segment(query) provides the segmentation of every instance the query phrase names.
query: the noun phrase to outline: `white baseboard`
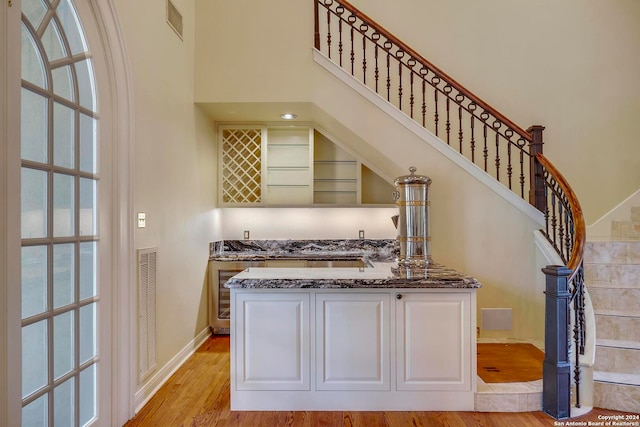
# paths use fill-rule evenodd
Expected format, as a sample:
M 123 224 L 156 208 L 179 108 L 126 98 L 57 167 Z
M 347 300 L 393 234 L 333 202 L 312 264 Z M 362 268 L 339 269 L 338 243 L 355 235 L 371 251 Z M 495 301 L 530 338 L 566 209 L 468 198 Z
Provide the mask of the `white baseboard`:
M 188 358 L 192 356 L 195 352 L 211 335 L 211 331 L 208 326 L 202 331 L 164 366 L 160 369 L 143 384 L 141 384 L 135 394 L 134 401 L 135 413 L 137 414 L 150 399 L 171 376 L 177 369 L 181 367 Z

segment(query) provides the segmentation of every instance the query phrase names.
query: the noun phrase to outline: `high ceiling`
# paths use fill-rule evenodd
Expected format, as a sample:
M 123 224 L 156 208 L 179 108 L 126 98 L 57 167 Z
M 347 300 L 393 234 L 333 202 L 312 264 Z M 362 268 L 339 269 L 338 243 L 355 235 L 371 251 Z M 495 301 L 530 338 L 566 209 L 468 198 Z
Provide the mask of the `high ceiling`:
M 272 102 L 268 103 L 254 102 L 248 102 L 246 103 L 196 103 L 211 119 L 217 122 L 280 122 L 284 123 L 307 122 L 313 122 L 312 103 L 280 102 Z M 284 113 L 292 113 L 297 115 L 297 118 L 293 120 L 284 120 L 279 116 Z

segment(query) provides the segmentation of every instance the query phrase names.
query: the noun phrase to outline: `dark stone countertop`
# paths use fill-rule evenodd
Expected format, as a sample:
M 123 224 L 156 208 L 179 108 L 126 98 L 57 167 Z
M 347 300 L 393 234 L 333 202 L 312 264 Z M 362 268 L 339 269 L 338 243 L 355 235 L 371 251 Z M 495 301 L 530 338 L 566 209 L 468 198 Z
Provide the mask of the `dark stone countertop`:
M 222 262 L 239 261 L 258 261 L 284 259 L 315 260 L 355 260 L 365 258 L 372 261 L 394 261 L 399 253 L 398 245 L 395 239 L 322 239 L 318 240 L 228 240 L 212 243 L 209 260 Z M 216 252 L 215 248 L 216 244 L 219 248 Z
M 371 267 L 357 268 L 249 268 L 229 279 L 224 286 L 230 288 L 270 289 L 335 288 L 437 288 L 455 289 L 460 288 L 480 288 L 481 284 L 474 278 L 463 274 L 434 262 L 430 262 L 427 269 L 407 269 L 399 266 L 395 263 L 383 262 L 379 263 L 374 262 Z
M 430 260 L 427 269 L 410 269 L 399 267 L 395 261 L 400 251 L 396 239 L 327 239 L 325 240 L 235 240 L 215 242 L 211 245 L 210 260 L 220 262 L 238 261 L 295 260 L 333 261 L 340 260 L 363 260 L 367 267 L 311 268 L 285 268 L 251 267 L 229 279 L 224 286 L 230 288 L 272 289 L 281 288 L 423 288 L 480 288 L 481 284 L 476 279 Z

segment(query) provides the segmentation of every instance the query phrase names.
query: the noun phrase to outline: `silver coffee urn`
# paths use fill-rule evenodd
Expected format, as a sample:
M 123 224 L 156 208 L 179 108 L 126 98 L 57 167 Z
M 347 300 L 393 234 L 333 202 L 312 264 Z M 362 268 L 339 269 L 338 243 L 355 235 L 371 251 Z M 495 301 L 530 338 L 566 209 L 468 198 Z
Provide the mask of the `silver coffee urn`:
M 398 232 L 398 239 L 400 251 L 397 261 L 399 267 L 405 267 L 411 269 L 426 269 L 429 263 L 429 243 L 430 239 L 429 228 L 429 201 L 428 192 L 431 179 L 425 176 L 415 174 L 417 168 L 409 167 L 410 175 L 401 176 L 395 179 L 394 184 L 396 188 L 393 195 L 399 210 L 398 216 L 393 218 Z

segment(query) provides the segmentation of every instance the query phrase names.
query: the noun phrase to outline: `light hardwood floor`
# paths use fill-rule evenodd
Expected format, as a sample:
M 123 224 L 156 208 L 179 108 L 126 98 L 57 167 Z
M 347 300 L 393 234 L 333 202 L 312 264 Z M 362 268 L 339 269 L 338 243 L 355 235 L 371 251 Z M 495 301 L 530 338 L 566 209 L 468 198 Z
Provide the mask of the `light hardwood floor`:
M 514 413 L 444 412 L 355 412 L 347 411 L 325 412 L 262 412 L 230 411 L 229 356 L 229 336 L 212 336 L 196 352 L 169 380 L 132 420 L 124 426 L 159 427 L 190 426 L 243 427 L 314 427 L 318 426 L 337 427 L 417 427 L 446 426 L 450 427 L 465 426 L 502 427 L 533 426 L 548 427 L 561 425 L 552 418 L 542 412 Z M 599 421 L 598 415 L 612 415 L 624 413 L 595 408 L 591 413 L 570 421 Z

